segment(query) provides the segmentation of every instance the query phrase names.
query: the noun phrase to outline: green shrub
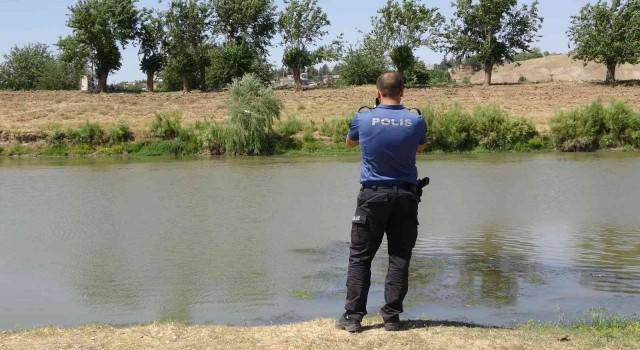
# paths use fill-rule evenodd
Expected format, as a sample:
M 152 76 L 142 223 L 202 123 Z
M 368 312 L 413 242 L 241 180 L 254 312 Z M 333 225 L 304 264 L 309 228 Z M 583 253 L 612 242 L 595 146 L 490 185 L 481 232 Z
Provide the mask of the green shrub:
M 74 129 L 70 128 L 67 133 L 69 139 L 73 144 L 77 145 L 82 144 L 95 145 L 99 145 L 103 143 L 105 134 L 104 130 L 100 126 L 99 124 L 88 121 L 78 129 Z
M 456 152 L 472 150 L 479 144 L 474 136 L 474 120 L 471 114 L 465 112 L 461 109 L 460 105 L 456 104 L 451 108 L 437 112 L 432 108 L 423 108 L 425 121 L 427 122 L 428 127 L 427 150 L 434 151 Z
M 65 156 L 69 155 L 70 152 L 68 146 L 63 144 L 56 144 L 50 147 L 49 147 L 44 150 L 43 154 L 47 156 Z
M 21 144 L 14 144 L 9 148 L 8 153 L 9 156 L 19 156 L 26 155 L 30 153 L 30 148 L 27 147 Z
M 4 154 L 5 150 L 4 147 L 0 146 L 0 155 Z
M 302 140 L 306 143 L 308 143 L 313 142 L 315 138 L 314 136 L 314 132 L 311 130 L 305 130 L 303 134 Z
M 471 80 L 470 77 L 466 76 L 462 78 L 462 84 L 469 85 L 471 84 Z
M 634 111 L 627 105 L 620 101 L 612 101 L 605 113 L 604 121 L 605 123 L 606 135 L 604 135 L 601 143 L 601 147 L 621 147 L 627 145 L 633 145 L 633 132 L 640 131 L 640 115 Z
M 294 135 L 300 131 L 302 130 L 302 122 L 298 119 L 297 119 L 295 115 L 290 115 L 287 119 L 286 121 L 280 123 L 279 127 L 279 131 L 282 135 L 289 136 Z
M 518 83 L 524 83 L 528 82 L 528 79 L 524 76 L 520 76 L 518 79 Z
M 271 151 L 274 138 L 273 123 L 279 118 L 283 105 L 282 101 L 276 97 L 271 88 L 264 86 L 259 78 L 252 74 L 248 74 L 239 80 L 234 80 L 229 92 L 227 103 L 230 117 L 228 122 L 225 148 L 228 153 L 254 155 L 267 153 Z
M 429 71 L 428 74 L 428 84 L 433 85 L 442 85 L 451 83 L 452 79 L 450 73 L 445 69 L 434 69 L 436 70 Z
M 323 119 L 320 125 L 320 134 L 327 137 L 331 138 L 333 142 L 339 144 L 344 143 L 347 133 L 348 133 L 351 121 L 351 117 L 344 118 L 332 119 L 328 121 Z
M 160 141 L 156 141 L 143 144 L 136 154 L 143 156 L 155 157 L 162 156 L 174 156 L 185 155 L 189 154 L 188 149 L 184 143 L 178 140 L 164 140 Z
M 49 136 L 49 142 L 54 145 L 59 145 L 63 143 L 66 137 L 66 136 L 65 132 L 61 130 L 61 128 L 57 126 L 52 130 L 48 136 Z
M 555 146 L 557 150 L 570 152 L 585 151 L 593 151 L 598 149 L 601 137 L 604 135 L 606 130 L 605 119 L 606 110 L 600 102 L 596 101 L 586 107 L 578 108 L 568 112 L 560 112 L 551 119 L 551 132 L 553 136 Z
M 125 142 L 134 141 L 134 135 L 130 128 L 122 121 L 118 121 L 115 125 L 108 130 L 107 137 L 109 143 L 113 145 L 114 144 L 120 144 Z
M 197 139 L 198 143 L 205 153 L 210 154 L 219 155 L 224 153 L 224 149 L 226 136 L 226 132 L 225 128 L 212 124 L 208 121 L 200 122 L 200 121 L 196 123 Z
M 164 140 L 171 140 L 176 138 L 179 136 L 181 128 L 181 112 L 158 112 L 154 114 L 154 119 L 151 126 L 151 132 L 152 136 L 160 138 Z

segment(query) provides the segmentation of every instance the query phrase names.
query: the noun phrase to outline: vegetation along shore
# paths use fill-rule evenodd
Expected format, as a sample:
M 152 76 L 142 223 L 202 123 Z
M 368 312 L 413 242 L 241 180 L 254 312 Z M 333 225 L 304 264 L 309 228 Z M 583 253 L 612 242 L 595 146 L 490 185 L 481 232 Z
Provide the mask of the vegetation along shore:
M 350 118 L 359 106 L 369 104 L 370 88 L 323 89 L 300 93 L 274 90 L 264 87 L 256 77 L 249 75 L 232 85 L 228 92 L 195 94 L 183 97 L 168 93 L 121 95 L 90 95 L 75 93 L 3 92 L 8 103 L 3 106 L 0 116 L 0 156 L 134 155 L 147 156 L 214 154 L 255 155 L 274 154 L 329 154 L 355 152 L 342 146 Z M 640 100 L 633 86 L 616 88 L 618 93 L 612 94 L 612 87 L 601 87 L 591 84 L 521 84 L 517 86 L 495 86 L 490 89 L 479 87 L 441 87 L 425 89 L 409 89 L 406 105 L 420 108 L 429 125 L 428 152 L 468 152 L 593 151 L 603 149 L 633 150 L 640 148 Z M 559 107 L 564 102 L 569 108 Z M 58 97 L 58 103 L 49 103 Z

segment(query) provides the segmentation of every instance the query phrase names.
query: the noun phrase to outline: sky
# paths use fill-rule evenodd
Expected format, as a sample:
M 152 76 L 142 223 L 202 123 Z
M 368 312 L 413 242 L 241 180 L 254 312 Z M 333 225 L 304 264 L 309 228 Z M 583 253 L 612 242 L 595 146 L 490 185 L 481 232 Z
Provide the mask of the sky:
M 76 0 L 0 0 L 0 55 L 7 54 L 13 46 L 21 47 L 29 43 L 43 43 L 49 45 L 54 52 L 57 39 L 72 33 L 66 25 L 68 7 L 76 3 Z M 332 25 L 325 29 L 330 33 L 325 38 L 327 43 L 343 32 L 345 41 L 355 43 L 363 36 L 360 31 L 367 32 L 371 29 L 371 19 L 387 0 L 318 0 L 318 3 L 328 15 Z M 569 26 L 571 16 L 578 14 L 580 8 L 586 4 L 595 2 L 595 0 L 539 0 L 539 15 L 544 18 L 539 41 L 533 45 L 551 53 L 566 53 L 568 49 L 568 39 L 566 33 Z M 124 49 L 122 68 L 110 76 L 109 82 L 116 82 L 146 79 L 139 67 L 138 48 L 130 45 Z M 448 20 L 452 17 L 454 10 L 451 5 L 451 0 L 422 0 L 421 2 L 431 7 L 437 7 Z M 269 61 L 280 68 L 281 64 L 283 48 L 280 44 L 280 36 L 273 39 L 274 47 L 270 48 Z M 427 63 L 439 63 L 444 55 L 424 48 L 416 51 L 416 55 Z M 163 9 L 167 7 L 167 0 L 141 0 L 136 3 L 139 8 L 144 7 Z M 284 8 L 282 0 L 275 0 L 279 10 Z M 531 0 L 520 0 L 519 3 L 531 3 Z

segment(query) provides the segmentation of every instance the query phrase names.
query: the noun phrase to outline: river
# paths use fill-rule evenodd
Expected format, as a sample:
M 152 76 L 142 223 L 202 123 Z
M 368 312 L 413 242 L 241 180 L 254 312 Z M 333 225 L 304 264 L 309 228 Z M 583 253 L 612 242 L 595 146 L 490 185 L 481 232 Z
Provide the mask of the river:
M 0 330 L 8 330 L 46 325 L 70 326 L 95 322 L 123 325 L 161 320 L 175 320 L 198 324 L 259 325 L 337 316 L 342 312 L 350 226 L 358 190 L 359 163 L 357 157 L 276 158 L 199 158 L 187 160 L 63 159 L 13 159 L 0 157 Z M 598 307 L 625 315 L 637 313 L 640 297 L 640 154 L 623 152 L 587 154 L 541 154 L 431 155 L 418 158 L 419 173 L 432 177 L 420 207 L 419 237 L 412 262 L 410 288 L 403 317 L 502 325 L 531 320 L 549 321 L 579 319 Z M 376 314 L 383 303 L 383 286 L 386 269 L 386 247 L 384 243 L 374 262 L 369 314 Z

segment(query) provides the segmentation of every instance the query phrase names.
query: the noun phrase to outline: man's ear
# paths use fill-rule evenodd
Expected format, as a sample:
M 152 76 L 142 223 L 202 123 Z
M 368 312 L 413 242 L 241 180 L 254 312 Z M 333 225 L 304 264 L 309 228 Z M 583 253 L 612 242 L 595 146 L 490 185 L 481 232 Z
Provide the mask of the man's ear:
M 378 89 L 376 93 L 376 98 L 380 100 L 382 99 L 382 94 Z
M 404 97 L 404 89 L 403 87 L 400 91 L 399 97 L 401 98 Z

